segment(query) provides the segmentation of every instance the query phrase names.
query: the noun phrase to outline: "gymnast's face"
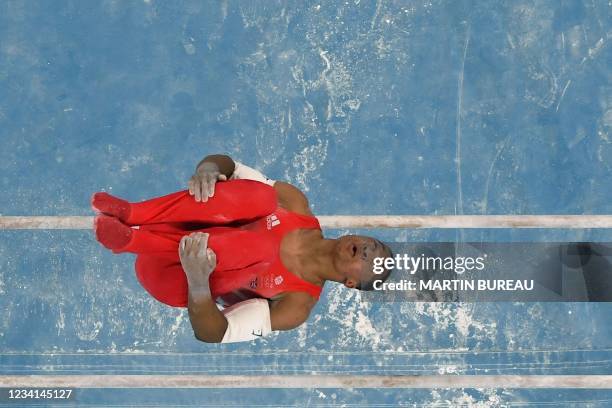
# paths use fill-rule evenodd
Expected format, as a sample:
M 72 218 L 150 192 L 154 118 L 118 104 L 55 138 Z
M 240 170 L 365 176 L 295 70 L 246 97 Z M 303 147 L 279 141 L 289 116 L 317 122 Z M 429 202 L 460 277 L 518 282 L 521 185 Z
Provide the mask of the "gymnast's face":
M 342 283 L 347 287 L 352 288 L 359 288 L 360 282 L 369 281 L 373 276 L 373 266 L 374 258 L 389 256 L 389 251 L 385 245 L 372 237 L 353 235 L 346 235 L 337 239 L 336 250 L 334 260 L 335 267 L 345 278 Z

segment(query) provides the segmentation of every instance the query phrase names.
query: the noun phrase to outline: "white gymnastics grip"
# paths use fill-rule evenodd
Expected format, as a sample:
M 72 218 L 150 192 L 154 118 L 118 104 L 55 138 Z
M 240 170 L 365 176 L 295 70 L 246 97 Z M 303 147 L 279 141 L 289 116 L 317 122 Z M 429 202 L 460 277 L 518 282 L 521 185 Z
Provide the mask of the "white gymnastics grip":
M 235 168 L 230 180 L 239 179 L 244 179 L 257 181 L 273 186 L 275 181 L 268 178 L 260 172 L 237 161 L 234 161 L 235 165 Z
M 257 299 L 251 299 L 238 303 L 227 308 L 222 311 L 228 323 L 227 328 L 221 343 L 230 343 L 254 340 L 267 335 L 271 332 L 270 308 L 266 299 L 255 298 Z

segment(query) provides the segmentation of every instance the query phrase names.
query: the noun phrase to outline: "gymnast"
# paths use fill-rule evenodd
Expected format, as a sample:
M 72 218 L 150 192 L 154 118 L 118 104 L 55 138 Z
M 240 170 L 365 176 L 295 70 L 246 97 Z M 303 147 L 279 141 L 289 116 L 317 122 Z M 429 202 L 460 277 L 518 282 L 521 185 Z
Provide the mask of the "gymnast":
M 104 192 L 93 193 L 91 203 L 96 215 L 94 225 L 96 239 L 114 253 L 136 253 L 135 271 L 139 282 L 152 297 L 170 306 L 187 308 L 196 340 L 212 343 L 226 343 L 254 340 L 276 330 L 291 330 L 305 322 L 318 299 L 325 281 L 339 282 L 349 288 L 372 290 L 374 281 L 388 279 L 390 269 L 378 274 L 373 273 L 374 258 L 392 256 L 391 250 L 383 243 L 371 237 L 348 235 L 335 239 L 324 238 L 318 221 L 311 212 L 305 195 L 297 188 L 285 182 L 270 180 L 259 172 L 224 155 L 209 155 L 200 162 L 188 183 L 188 189 L 141 202 L 132 203 Z

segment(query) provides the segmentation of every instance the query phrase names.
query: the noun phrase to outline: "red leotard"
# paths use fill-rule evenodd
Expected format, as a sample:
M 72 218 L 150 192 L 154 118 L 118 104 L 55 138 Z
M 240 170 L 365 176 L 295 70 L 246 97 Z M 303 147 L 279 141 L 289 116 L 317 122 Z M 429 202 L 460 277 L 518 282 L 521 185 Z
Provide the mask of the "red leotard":
M 184 190 L 142 202 L 130 204 L 130 215 L 125 223 L 140 226 L 133 230 L 130 242 L 114 253 L 129 252 L 138 254 L 135 265 L 137 278 L 143 287 L 156 299 L 171 306 L 186 307 L 188 302 L 188 286 L 178 253 L 178 244 L 182 236 L 198 231 L 210 233 L 208 245 L 217 255 L 217 265 L 209 280 L 213 299 L 225 307 L 250 298 L 272 298 L 284 292 L 305 292 L 318 299 L 322 288 L 298 277 L 286 269 L 280 259 L 280 243 L 285 234 L 297 229 L 321 228 L 316 217 L 297 214 L 279 207 L 275 190 L 266 184 L 248 180 L 235 180 L 217 183 L 214 196 L 207 202 L 198 202 Z
M 275 211 L 271 214 L 239 227 L 240 229 L 255 232 L 259 235 L 253 239 L 270 239 L 272 243 L 265 261 L 247 268 L 236 270 L 216 270 L 211 274 L 210 285 L 213 297 L 219 304 L 230 305 L 246 299 L 257 297 L 270 299 L 284 292 L 305 292 L 318 299 L 322 288 L 298 277 L 285 268 L 281 261 L 279 251 L 282 238 L 289 232 L 298 229 L 320 228 L 319 222 L 315 217 L 302 215 L 277 207 Z

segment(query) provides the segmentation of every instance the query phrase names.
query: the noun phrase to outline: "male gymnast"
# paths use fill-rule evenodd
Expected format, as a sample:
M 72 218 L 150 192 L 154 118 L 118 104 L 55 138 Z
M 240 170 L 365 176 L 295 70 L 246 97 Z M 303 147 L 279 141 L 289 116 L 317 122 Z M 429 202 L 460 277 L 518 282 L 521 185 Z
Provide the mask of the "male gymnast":
M 188 189 L 137 203 L 132 203 L 104 192 L 97 192 L 91 197 L 92 208 L 97 212 L 94 227 L 97 240 L 114 253 L 137 253 L 135 268 L 138 281 L 158 301 L 174 307 L 187 307 L 195 337 L 201 342 L 224 343 L 254 340 L 276 330 L 291 330 L 305 322 L 318 299 L 325 281 L 340 282 L 350 289 L 373 290 L 373 281 L 388 279 L 390 269 L 379 275 L 373 273 L 373 258 L 393 256 L 385 244 L 371 237 L 348 235 L 335 239 L 324 238 L 318 221 L 311 212 L 305 195 L 297 188 L 285 182 L 270 180 L 259 172 L 224 155 L 209 155 L 200 162 L 188 183 Z

